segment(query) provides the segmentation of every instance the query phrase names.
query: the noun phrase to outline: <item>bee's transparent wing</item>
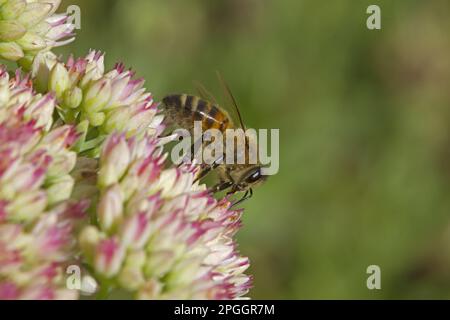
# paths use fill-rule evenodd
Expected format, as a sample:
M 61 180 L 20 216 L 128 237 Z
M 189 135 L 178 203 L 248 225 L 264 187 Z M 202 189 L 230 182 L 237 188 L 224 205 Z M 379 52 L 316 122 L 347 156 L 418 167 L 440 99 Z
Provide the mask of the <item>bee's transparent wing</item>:
M 215 98 L 200 82 L 196 81 L 194 81 L 194 85 L 200 97 L 205 100 L 217 105 L 218 104 Z

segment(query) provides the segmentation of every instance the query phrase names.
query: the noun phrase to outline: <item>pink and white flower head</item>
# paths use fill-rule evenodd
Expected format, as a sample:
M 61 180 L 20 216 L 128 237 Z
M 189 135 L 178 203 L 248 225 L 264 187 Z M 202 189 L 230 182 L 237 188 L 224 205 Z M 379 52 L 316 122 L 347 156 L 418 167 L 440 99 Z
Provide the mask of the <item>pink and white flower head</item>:
M 111 71 L 105 71 L 104 64 L 104 54 L 98 51 L 90 51 L 86 57 L 77 59 L 70 57 L 66 63 L 59 61 L 54 55 L 46 53 L 41 54 L 36 58 L 32 68 L 37 88 L 43 91 L 51 91 L 55 93 L 57 101 L 60 106 L 59 114 L 64 123 L 77 123 L 79 130 L 84 133 L 79 144 L 79 150 L 83 152 L 89 150 L 91 155 L 98 155 L 98 147 L 107 135 L 116 131 L 125 133 L 127 137 L 136 136 L 141 137 L 146 133 L 154 129 L 149 128 L 157 111 L 157 105 L 154 101 L 152 96 L 144 87 L 144 79 L 136 78 L 133 71 L 125 69 L 124 64 L 118 63 Z M 90 137 L 89 141 L 85 140 L 86 136 Z
M 26 225 L 14 222 L 7 218 L 0 223 L 0 299 L 76 299 L 79 291 L 69 290 L 66 286 L 65 267 L 73 261 L 76 230 L 84 219 L 88 204 L 84 202 L 75 203 L 65 202 L 45 212 L 36 217 L 30 227 Z
M 74 30 L 75 26 L 71 23 L 68 14 L 55 14 L 60 4 L 61 0 L 3 0 L 0 6 L 0 15 L 2 19 L 0 22 L 0 57 L 12 61 L 20 61 L 23 66 L 29 67 L 36 54 L 47 51 L 54 47 L 62 46 L 74 40 Z
M 105 142 L 99 164 L 99 176 L 97 181 L 100 191 L 96 217 L 98 221 L 98 227 L 89 226 L 80 234 L 80 244 L 100 283 L 107 283 L 112 289 L 119 288 L 128 290 L 134 297 L 142 299 L 237 299 L 248 292 L 251 281 L 250 277 L 244 274 L 249 265 L 248 259 L 239 255 L 233 237 L 240 226 L 240 211 L 229 210 L 230 203 L 226 200 L 219 201 L 210 196 L 204 186 L 194 182 L 197 169 L 184 166 L 176 168 L 163 169 L 165 156 L 158 147 L 158 139 L 147 136 L 143 139 L 128 139 L 122 134 L 112 134 Z M 113 172 L 116 163 L 118 172 Z
M 144 87 L 144 80 L 120 63 L 105 71 L 103 53 L 92 50 L 84 57 L 76 59 L 71 57 L 65 62 L 51 52 L 50 48 L 72 42 L 74 26 L 66 14 L 55 14 L 61 0 L 0 0 L 0 58 L 16 62 L 31 74 L 25 76 L 18 70 L 13 77 L 0 64 L 0 299 L 76 299 L 79 290 L 68 289 L 66 268 L 87 263 L 91 276 L 85 276 L 91 288 L 100 287 L 99 294 L 109 293 L 117 289 L 128 292 L 137 299 L 235 299 L 246 295 L 252 280 L 245 272 L 249 266 L 249 260 L 239 254 L 233 237 L 240 227 L 241 210 L 231 210 L 228 199 L 217 200 L 210 195 L 204 186 L 194 181 L 199 169 L 194 166 L 167 167 L 161 146 L 172 137 L 158 138 L 164 127 L 152 95 Z
M 0 299 L 41 299 L 76 298 L 79 292 L 66 289 L 64 273 L 65 267 L 78 255 L 89 265 L 102 293 L 123 288 L 137 299 L 229 299 L 239 298 L 246 294 L 252 279 L 244 273 L 249 265 L 249 260 L 238 253 L 233 237 L 240 226 L 240 211 L 230 210 L 230 203 L 225 199 L 219 201 L 210 196 L 204 186 L 194 182 L 198 168 L 186 166 L 165 168 L 165 158 L 161 146 L 163 139 L 157 138 L 163 127 L 159 116 L 152 118 L 150 129 L 140 135 L 136 132 L 129 137 L 127 132 L 110 134 L 99 150 L 100 159 L 79 157 L 72 150 L 80 136 L 72 126 L 53 123 L 52 118 L 58 99 L 56 92 L 49 94 L 37 94 L 28 78 L 18 73 L 11 80 L 4 68 L 0 68 L 0 201 Z M 91 55 L 80 67 L 73 63 L 66 79 L 83 79 L 83 70 L 88 70 L 93 78 L 79 89 L 91 88 L 92 82 L 106 79 L 104 75 L 98 78 L 100 55 Z M 130 90 L 123 86 L 122 93 L 110 100 L 115 102 L 114 110 L 133 94 L 146 96 L 137 83 L 133 83 Z M 90 196 L 95 201 L 90 209 L 94 223 L 88 225 L 85 216 L 88 206 L 87 202 L 72 200 Z M 112 80 L 123 72 L 119 65 L 113 73 Z M 75 181 L 77 193 L 71 194 Z
M 76 164 L 76 153 L 70 150 L 76 141 L 78 136 L 74 127 L 67 125 L 51 129 L 53 123 L 52 116 L 56 103 L 53 93 L 43 95 L 34 93 L 28 77 L 22 78 L 19 72 L 11 80 L 2 65 L 0 67 L 0 90 L 4 100 L 0 106 L 0 197 L 7 199 L 21 199 L 20 207 L 11 203 L 8 207 L 17 214 L 18 219 L 26 219 L 21 214 L 25 213 L 31 217 L 39 213 L 39 209 L 43 206 L 65 200 L 70 196 L 73 180 L 69 174 Z M 41 189 L 44 183 L 49 195 L 43 197 Z
M 55 107 L 55 100 L 52 94 L 43 95 L 35 93 L 27 78 L 22 78 L 18 72 L 14 78 L 10 79 L 3 66 L 0 66 L 0 90 L 1 94 L 0 115 L 0 299 L 43 299 L 76 298 L 77 292 L 69 291 L 65 288 L 64 265 L 73 259 L 76 232 L 84 218 L 88 203 L 68 201 L 72 190 L 73 178 L 69 175 L 76 162 L 76 154 L 70 149 L 78 138 L 74 128 L 67 125 L 52 129 L 51 116 Z

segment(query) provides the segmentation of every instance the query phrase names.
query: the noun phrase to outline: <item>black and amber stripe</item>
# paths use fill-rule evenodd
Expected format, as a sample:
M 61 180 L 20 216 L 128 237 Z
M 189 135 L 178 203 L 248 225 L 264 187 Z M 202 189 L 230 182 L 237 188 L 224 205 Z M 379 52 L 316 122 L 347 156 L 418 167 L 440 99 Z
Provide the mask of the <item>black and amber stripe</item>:
M 233 126 L 227 114 L 216 105 L 214 105 L 207 101 L 196 96 L 183 94 L 175 94 L 164 97 L 163 101 L 164 105 L 172 112 L 177 113 L 177 116 L 185 119 L 189 117 L 192 119 L 192 126 L 194 121 L 202 121 L 202 129 L 205 130 L 213 128 L 223 131 Z

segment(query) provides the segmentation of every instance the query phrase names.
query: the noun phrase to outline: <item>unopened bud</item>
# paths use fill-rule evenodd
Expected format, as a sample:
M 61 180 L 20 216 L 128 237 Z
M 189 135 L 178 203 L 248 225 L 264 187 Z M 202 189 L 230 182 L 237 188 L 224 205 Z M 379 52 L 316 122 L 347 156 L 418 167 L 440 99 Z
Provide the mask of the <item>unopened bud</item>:
M 66 68 L 60 63 L 56 63 L 52 69 L 50 73 L 49 80 L 49 90 L 51 90 L 55 92 L 58 99 L 62 99 L 64 92 L 68 89 L 70 82 L 68 72 Z
M 16 61 L 24 57 L 24 54 L 21 47 L 16 43 L 14 42 L 2 42 L 4 43 L 0 43 L 0 57 L 1 57 L 7 60 Z
M 3 41 L 13 41 L 22 37 L 26 32 L 26 28 L 18 22 L 13 20 L 11 21 L 0 21 L 0 40 Z
M 26 8 L 27 4 L 25 0 L 10 0 L 3 4 L 1 10 L 0 9 L 1 17 L 5 20 L 10 20 L 15 19 L 24 12 L 25 8 Z
M 80 104 L 82 100 L 83 94 L 82 96 L 82 91 L 79 87 L 75 87 L 73 88 L 65 91 L 63 97 L 63 101 L 64 105 L 68 107 L 73 109 L 77 108 Z
M 28 51 L 34 51 L 41 50 L 46 48 L 46 43 L 44 39 L 40 36 L 36 34 L 31 32 L 27 32 L 23 37 L 16 41 L 18 43 L 17 44 L 21 46 L 23 50 Z

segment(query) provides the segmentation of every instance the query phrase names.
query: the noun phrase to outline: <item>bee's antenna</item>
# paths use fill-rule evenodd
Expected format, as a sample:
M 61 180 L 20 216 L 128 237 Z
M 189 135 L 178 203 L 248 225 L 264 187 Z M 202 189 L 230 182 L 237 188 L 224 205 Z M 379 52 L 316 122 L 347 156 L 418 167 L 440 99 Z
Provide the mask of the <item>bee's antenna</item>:
M 217 76 L 225 92 L 230 98 L 233 104 L 238 115 L 241 127 L 244 131 L 245 132 L 246 130 L 242 117 L 237 104 L 236 100 L 231 92 L 231 91 L 229 87 L 221 75 L 219 71 L 216 71 Z

